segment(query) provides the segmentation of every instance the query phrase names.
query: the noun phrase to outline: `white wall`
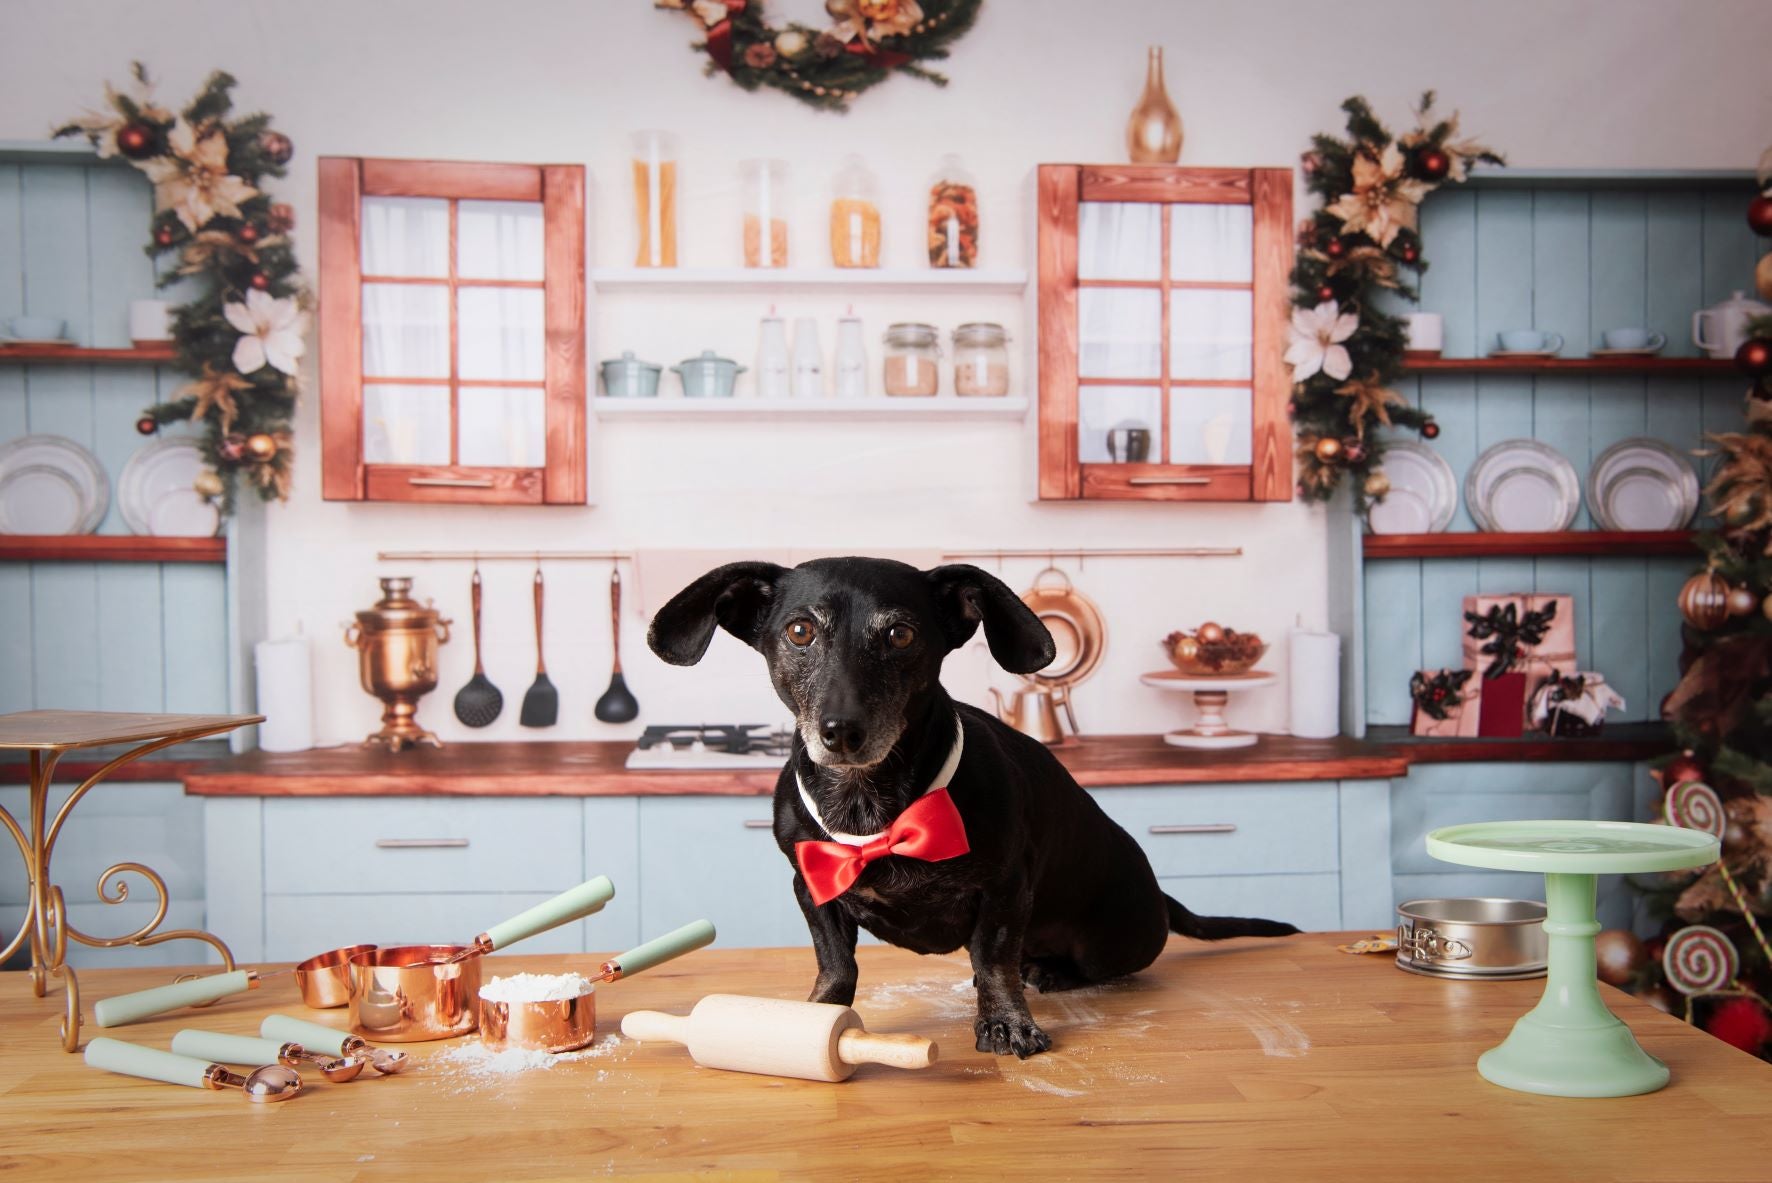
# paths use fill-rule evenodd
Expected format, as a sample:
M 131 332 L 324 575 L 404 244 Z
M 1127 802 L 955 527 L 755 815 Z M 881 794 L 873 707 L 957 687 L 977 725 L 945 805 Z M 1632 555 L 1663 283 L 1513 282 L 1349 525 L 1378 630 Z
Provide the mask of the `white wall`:
M 727 264 L 736 256 L 736 160 L 762 154 L 789 158 L 800 193 L 793 252 L 799 261 L 821 262 L 820 217 L 829 174 L 844 152 L 860 151 L 883 178 L 888 263 L 914 264 L 920 192 L 939 154 L 957 151 L 980 181 L 986 264 L 1026 267 L 1023 182 L 1036 162 L 1120 160 L 1123 119 L 1141 85 L 1145 43 L 1167 46 L 1170 88 L 1188 126 L 1184 164 L 1289 165 L 1314 131 L 1337 127 L 1341 98 L 1363 91 L 1394 126 L 1429 86 L 1518 166 L 1747 168 L 1765 146 L 1772 82 L 1764 66 L 1772 9 L 1760 0 L 1438 3 L 1183 3 L 1161 0 L 994 0 L 948 64 L 949 88 L 896 78 L 838 117 L 702 76 L 690 20 L 638 0 L 344 2 L 6 0 L 0 11 L 0 139 L 39 138 L 141 58 L 162 78 L 162 96 L 180 104 L 212 67 L 240 77 L 239 103 L 273 112 L 299 152 L 277 194 L 299 210 L 298 248 L 314 264 L 314 157 L 327 154 L 587 163 L 592 181 L 593 262 L 630 263 L 625 135 L 638 126 L 674 128 L 684 140 L 683 260 Z M 352 655 L 336 642 L 338 624 L 374 599 L 377 548 L 446 547 L 917 547 L 1241 544 L 1242 560 L 1094 561 L 1076 578 L 1110 618 L 1111 653 L 1078 702 L 1088 731 L 1149 731 L 1171 726 L 1181 711 L 1135 676 L 1162 663 L 1155 638 L 1208 617 L 1277 637 L 1300 615 L 1320 623 L 1326 604 L 1323 512 L 1301 507 L 1032 506 L 1025 499 L 1031 457 L 1017 425 L 592 424 L 593 508 L 491 509 L 329 504 L 320 501 L 315 399 L 300 411 L 296 495 L 270 512 L 268 625 L 317 637 L 321 740 L 353 740 L 373 726 L 378 706 L 357 688 Z M 760 307 L 748 298 L 673 300 L 614 297 L 593 310 L 593 360 L 630 347 L 664 362 L 711 347 L 749 359 Z M 781 716 L 754 657 L 724 636 L 700 670 L 669 670 L 643 652 L 641 621 L 630 618 L 623 649 L 645 720 Z M 554 739 L 629 734 L 591 722 L 590 705 L 607 680 L 606 568 L 550 569 L 550 667 L 565 704 Z M 531 676 L 526 569 L 512 565 L 488 573 L 488 671 L 514 704 L 486 737 L 518 736 L 514 703 Z M 1014 298 L 856 301 L 872 340 L 890 318 L 1003 319 L 1024 343 L 1028 331 Z M 466 639 L 444 649 L 443 688 L 421 712 L 445 737 L 461 735 L 446 702 L 472 666 Z M 467 571 L 442 564 L 415 569 L 421 593 L 465 619 Z M 1241 719 L 1267 729 L 1285 728 L 1284 693 L 1276 688 L 1244 706 Z M 986 674 L 970 652 L 950 663 L 951 683 L 974 697 Z M 781 311 L 820 316 L 827 336 L 843 299 L 799 299 Z M 812 18 L 817 0 L 777 0 L 773 13 Z M 1004 572 L 1020 585 L 1042 564 L 1022 561 Z

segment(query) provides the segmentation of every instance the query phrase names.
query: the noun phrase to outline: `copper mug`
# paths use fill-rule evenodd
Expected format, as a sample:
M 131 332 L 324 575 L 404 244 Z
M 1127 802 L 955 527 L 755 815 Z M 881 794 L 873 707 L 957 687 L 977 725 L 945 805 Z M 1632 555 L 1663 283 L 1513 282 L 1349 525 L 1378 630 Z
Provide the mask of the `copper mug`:
M 384 595 L 370 610 L 356 612 L 356 621 L 345 629 L 344 642 L 358 651 L 362 689 L 384 702 L 383 727 L 364 741 L 364 746 L 383 745 L 394 751 L 419 744 L 442 745 L 435 735 L 416 724 L 417 701 L 438 685 L 438 648 L 449 640 L 451 621 L 442 618 L 438 610 L 411 598 L 412 579 L 405 577 L 388 577 L 379 579 Z

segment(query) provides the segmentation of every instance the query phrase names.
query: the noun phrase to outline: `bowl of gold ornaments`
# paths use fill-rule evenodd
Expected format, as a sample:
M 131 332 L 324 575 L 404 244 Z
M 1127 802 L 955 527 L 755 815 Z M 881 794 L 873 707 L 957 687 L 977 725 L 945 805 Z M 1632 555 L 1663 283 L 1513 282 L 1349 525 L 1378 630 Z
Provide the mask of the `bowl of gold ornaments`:
M 1242 674 L 1253 668 L 1267 651 L 1268 645 L 1256 634 L 1238 632 L 1211 622 L 1205 622 L 1192 632 L 1180 630 L 1168 634 L 1161 642 L 1172 664 L 1183 673 L 1192 676 L 1221 676 Z

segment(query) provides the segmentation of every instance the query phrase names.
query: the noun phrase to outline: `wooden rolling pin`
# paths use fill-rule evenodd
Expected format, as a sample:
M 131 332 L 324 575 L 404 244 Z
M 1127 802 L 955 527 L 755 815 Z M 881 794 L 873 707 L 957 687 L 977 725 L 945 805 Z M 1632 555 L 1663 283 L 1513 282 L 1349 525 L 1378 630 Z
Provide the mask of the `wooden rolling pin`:
M 702 998 L 686 1017 L 645 1010 L 627 1013 L 621 1023 L 622 1034 L 632 1039 L 684 1043 L 697 1064 L 725 1070 L 827 1081 L 845 1081 L 860 1063 L 876 1063 L 904 1069 L 925 1069 L 937 1060 L 939 1049 L 933 1041 L 913 1035 L 869 1033 L 856 1011 L 840 1005 L 718 994 Z

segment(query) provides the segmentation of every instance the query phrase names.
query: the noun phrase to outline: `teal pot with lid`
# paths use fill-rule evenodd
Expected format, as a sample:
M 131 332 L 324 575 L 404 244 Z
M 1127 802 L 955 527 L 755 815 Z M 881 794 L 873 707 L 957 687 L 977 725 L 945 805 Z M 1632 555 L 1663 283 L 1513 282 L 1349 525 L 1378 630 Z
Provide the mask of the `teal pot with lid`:
M 732 360 L 718 356 L 711 350 L 705 350 L 697 357 L 684 360 L 671 369 L 680 376 L 684 395 L 689 398 L 728 398 L 733 396 L 736 376 L 746 369 Z
M 621 398 L 656 398 L 662 369 L 660 365 L 639 360 L 632 351 L 624 351 L 620 358 L 606 360 L 600 365 L 607 396 Z

